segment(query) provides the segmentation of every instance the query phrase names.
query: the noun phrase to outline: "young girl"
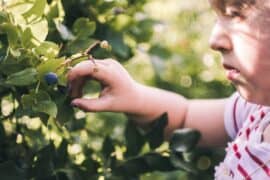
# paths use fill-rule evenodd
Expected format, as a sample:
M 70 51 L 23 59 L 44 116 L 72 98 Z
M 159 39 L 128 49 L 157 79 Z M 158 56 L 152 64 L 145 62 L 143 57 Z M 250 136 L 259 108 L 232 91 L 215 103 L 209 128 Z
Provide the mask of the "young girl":
M 134 81 L 123 67 L 116 61 L 111 59 L 101 60 L 95 60 L 95 64 L 90 61 L 85 61 L 78 64 L 68 73 L 70 95 L 73 99 L 72 105 L 90 112 L 110 111 L 115 112 L 124 112 L 134 120 L 139 126 L 147 128 L 148 124 L 164 112 L 168 112 L 169 123 L 164 134 L 169 138 L 174 129 L 186 127 L 198 129 L 203 134 L 199 145 L 208 146 L 225 146 L 228 142 L 225 160 L 216 168 L 215 179 L 270 179 L 270 75 L 270 0 L 210 0 L 210 4 L 216 12 L 217 18 L 210 40 L 211 48 L 220 52 L 223 58 L 222 62 L 228 79 L 236 86 L 237 92 L 227 99 L 189 100 L 178 94 L 160 89 L 145 86 Z M 90 79 L 98 80 L 102 86 L 99 98 L 93 99 L 81 99 L 81 92 L 85 82 Z

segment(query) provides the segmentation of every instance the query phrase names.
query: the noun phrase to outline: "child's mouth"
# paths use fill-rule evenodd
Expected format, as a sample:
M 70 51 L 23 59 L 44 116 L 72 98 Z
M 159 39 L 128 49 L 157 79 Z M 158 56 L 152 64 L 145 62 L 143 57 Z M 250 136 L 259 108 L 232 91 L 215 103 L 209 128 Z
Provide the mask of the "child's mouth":
M 236 80 L 236 78 L 240 75 L 240 71 L 229 65 L 223 64 L 223 66 L 226 71 L 226 75 L 227 79 L 228 79 L 232 81 Z

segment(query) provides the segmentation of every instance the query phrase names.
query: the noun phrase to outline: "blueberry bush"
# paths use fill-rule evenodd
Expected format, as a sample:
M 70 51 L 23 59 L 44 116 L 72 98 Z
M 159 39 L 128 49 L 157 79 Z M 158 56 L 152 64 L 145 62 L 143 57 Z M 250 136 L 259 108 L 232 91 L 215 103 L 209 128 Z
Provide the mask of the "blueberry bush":
M 0 0 L 0 98 L 1 102 L 0 113 L 0 177 L 4 180 L 42 180 L 131 179 L 145 179 L 161 175 L 165 178 L 176 178 L 185 177 L 191 179 L 203 178 L 212 179 L 214 165 L 219 162 L 223 155 L 223 151 L 195 147 L 201 135 L 198 131 L 190 129 L 180 129 L 175 131 L 170 141 L 163 141 L 163 130 L 167 123 L 167 116 L 166 111 L 157 119 L 149 131 L 144 131 L 135 126 L 123 113 L 85 113 L 71 106 L 66 87 L 66 75 L 70 67 L 81 61 L 93 58 L 114 58 L 126 65 L 141 51 L 147 53 L 152 61 L 154 76 L 149 84 L 181 93 L 189 97 L 207 97 L 205 91 L 211 87 L 212 97 L 221 97 L 229 94 L 233 90 L 220 79 L 211 81 L 203 82 L 200 75 L 201 70 L 197 65 L 196 60 L 201 54 L 190 48 L 199 36 L 197 31 L 186 31 L 189 24 L 184 18 L 193 17 L 193 21 L 197 21 L 200 13 L 195 10 L 182 11 L 176 21 L 182 23 L 182 30 L 185 34 L 185 42 L 182 38 L 178 51 L 173 47 L 162 45 L 161 41 L 154 40 L 155 28 L 162 26 L 162 21 L 149 15 L 145 11 L 146 0 L 135 1 L 131 0 L 105 1 L 98 0 Z M 101 88 L 97 82 L 89 82 L 84 89 L 84 94 L 90 96 L 96 96 Z M 174 69 L 173 58 L 181 54 L 181 74 L 179 69 Z M 176 84 L 175 76 L 180 72 L 182 85 Z M 175 75 L 166 74 L 165 68 Z M 199 89 L 197 88 L 204 83 L 207 83 Z M 192 78 L 194 83 L 190 84 Z

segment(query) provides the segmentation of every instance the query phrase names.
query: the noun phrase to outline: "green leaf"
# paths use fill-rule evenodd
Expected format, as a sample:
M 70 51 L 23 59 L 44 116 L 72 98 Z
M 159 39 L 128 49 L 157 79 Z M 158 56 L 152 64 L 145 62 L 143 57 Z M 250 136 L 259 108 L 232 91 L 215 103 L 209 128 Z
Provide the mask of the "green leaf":
M 0 147 L 1 145 L 4 141 L 6 137 L 6 135 L 4 127 L 1 123 L 0 126 Z
M 37 103 L 39 104 L 35 104 L 37 105 L 32 107 L 34 111 L 38 112 L 42 112 L 47 114 L 55 118 L 57 114 L 57 108 L 56 104 L 52 101 L 48 101 L 49 100 L 45 101 L 41 101 Z
M 114 153 L 114 145 L 112 139 L 108 136 L 106 136 L 106 138 L 104 140 L 102 148 L 102 152 L 104 156 L 106 159 L 109 158 L 112 153 L 113 151 Z
M 138 155 L 138 154 L 145 143 L 145 139 L 144 137 L 136 127 L 132 120 L 129 120 L 126 126 L 125 132 L 125 136 L 126 142 L 127 150 L 125 155 L 128 157 Z
M 146 42 L 151 40 L 154 30 L 153 32 L 153 29 L 154 26 L 157 22 L 151 19 L 144 19 L 140 21 L 131 29 L 131 34 L 135 37 L 137 42 Z
M 152 154 L 152 152 L 133 158 L 129 159 L 124 162 L 118 166 L 114 170 L 113 172 L 117 175 L 119 173 L 126 176 L 130 177 L 135 176 L 149 172 L 156 171 L 170 171 L 175 169 L 172 165 L 170 161 L 169 157 L 162 156 L 161 154 L 153 152 Z
M 193 148 L 195 147 L 198 142 L 200 138 L 200 132 L 196 130 L 187 128 L 183 129 L 179 129 L 174 131 L 170 140 L 170 149 L 176 152 L 185 152 L 189 151 Z
M 16 59 L 8 59 L 8 61 L 3 61 L 0 66 L 0 72 L 3 74 L 8 75 L 6 76 L 25 70 L 23 69 L 29 68 L 26 65 L 26 63 L 16 61 L 18 60 Z
M 44 18 L 42 18 L 27 26 L 25 30 L 23 31 L 22 36 L 22 42 L 24 47 L 27 48 L 32 48 L 38 46 L 45 40 L 47 36 L 49 31 L 48 28 L 48 23 L 46 19 Z
M 57 114 L 57 108 L 56 104 L 52 101 L 48 93 L 44 91 L 40 90 L 37 94 L 33 91 L 26 95 L 23 95 L 21 101 L 24 108 L 26 108 L 30 109 L 35 112 L 41 112 L 49 115 L 55 118 Z
M 106 37 L 105 35 L 104 39 L 107 39 L 112 48 L 112 52 L 117 56 L 119 60 L 125 60 L 129 59 L 132 55 L 132 53 L 131 49 L 124 41 L 123 34 L 118 32 L 117 32 L 110 31 L 106 32 Z M 103 28 L 107 28 L 109 27 L 105 27 Z
M 0 63 L 3 59 L 4 61 L 7 57 L 8 51 L 8 39 L 7 34 L 0 34 Z
M 55 19 L 54 18 L 54 22 L 57 30 L 60 35 L 60 37 L 64 40 L 75 40 L 75 37 L 72 33 L 68 28 L 68 27 L 61 23 L 59 20 Z
M 57 118 L 56 118 L 59 123 L 63 125 L 64 124 L 71 121 L 73 122 L 71 122 L 73 125 L 78 124 L 82 124 L 83 127 L 80 127 L 83 129 L 85 124 L 83 122 L 85 121 L 81 120 L 76 121 L 72 121 L 74 118 L 74 110 L 70 104 L 70 99 L 69 101 L 67 97 L 63 102 L 58 100 L 58 98 L 53 98 L 56 103 L 58 108 L 57 111 Z M 59 97 L 61 96 L 60 94 Z M 63 94 L 62 97 L 64 96 Z
M 0 24 L 1 24 L 5 22 L 9 22 L 8 13 L 3 11 L 0 11 Z
M 41 17 L 43 14 L 45 10 L 46 4 L 47 6 L 47 1 L 45 0 L 35 0 L 34 4 L 33 5 L 27 12 L 23 13 L 23 16 L 28 22 L 33 21 Z
M 27 28 L 23 31 L 21 38 L 22 42 L 24 48 L 31 48 L 36 46 L 37 44 L 35 41 L 35 40 L 30 28 L 29 27 Z
M 87 18 L 85 18 L 81 17 L 83 18 L 78 18 L 75 22 L 73 26 L 73 31 L 77 36 L 79 38 L 86 38 L 94 34 L 94 33 L 96 29 L 96 23 L 92 21 L 91 21 Z
M 49 22 L 53 22 L 53 19 L 57 18 L 58 19 L 62 21 L 63 20 L 65 15 L 65 10 L 64 12 L 63 6 L 61 0 L 55 0 L 57 1 L 52 1 L 52 4 L 51 2 L 49 6 L 49 10 L 46 14 L 46 16 Z
M 47 57 L 53 58 L 57 56 L 58 54 L 60 49 L 58 45 L 52 42 L 46 41 L 44 42 L 40 45 L 40 46 L 36 48 L 36 52 L 40 55 L 43 55 Z
M 66 164 L 64 163 L 67 163 L 68 153 L 67 151 L 68 147 L 68 141 L 65 139 L 63 139 L 61 143 L 57 148 L 55 152 L 55 162 L 57 167 L 62 167 Z
M 44 18 L 36 22 L 31 24 L 29 27 L 31 28 L 31 31 L 35 39 L 39 42 L 43 42 L 46 38 L 48 34 L 49 31 L 48 27 L 48 23 L 46 19 Z
M 120 32 L 121 31 L 125 30 L 126 29 L 132 24 L 133 20 L 131 16 L 126 14 L 119 14 L 121 15 L 117 15 L 114 20 L 114 23 L 112 25 L 115 30 Z
M 11 46 L 9 49 L 10 54 L 14 57 L 17 58 L 18 58 L 22 55 L 19 49 L 15 49 L 14 47 L 14 50 Z
M 24 109 L 31 109 L 32 107 L 35 103 L 35 97 L 32 95 L 23 95 L 21 99 L 21 102 Z
M 142 174 L 150 171 L 149 167 L 148 167 L 147 163 L 143 157 L 141 156 L 139 157 L 138 157 L 127 160 L 123 163 L 114 169 L 113 172 L 117 175 L 132 177 L 137 176 L 140 174 Z
M 148 139 L 151 149 L 154 149 L 160 146 L 164 141 L 164 131 L 168 123 L 168 115 L 167 113 L 163 113 L 157 120 L 155 120 L 151 126 L 151 130 L 146 134 L 146 138 Z
M 65 52 L 69 55 L 71 55 L 85 50 L 97 40 L 94 39 L 87 38 L 83 39 L 77 39 L 73 41 L 68 42 L 66 48 L 65 47 Z
M 184 171 L 196 174 L 197 172 L 197 170 L 195 166 L 191 163 L 186 162 L 180 157 L 174 153 L 171 153 L 170 158 L 170 160 L 173 166 L 178 169 L 180 170 L 184 170 Z
M 175 169 L 174 166 L 172 166 L 170 159 L 168 156 L 164 156 L 158 153 L 149 153 L 143 156 L 143 157 L 147 163 L 150 170 L 153 171 L 171 171 Z
M 63 63 L 65 59 L 63 58 L 59 58 L 55 59 L 53 58 L 49 58 L 48 60 L 43 62 L 39 65 L 37 66 L 38 76 L 39 74 L 39 78 L 43 83 L 44 81 L 44 75 L 49 72 L 56 72 L 57 68 L 59 67 L 61 63 Z M 58 73 L 62 72 L 60 71 L 58 72 L 56 73 Z
M 36 160 L 33 162 L 30 170 L 32 177 L 35 177 L 35 179 L 49 179 L 47 177 L 52 175 L 55 169 L 53 159 L 53 157 L 55 149 L 53 144 L 51 143 L 48 145 L 47 145 L 39 151 L 36 154 Z M 28 178 L 31 179 L 33 178 Z
M 0 24 L 0 33 L 5 33 L 9 36 L 8 37 L 9 46 L 14 47 L 18 46 L 19 36 L 20 33 L 18 27 L 15 26 L 9 23 L 2 23 L 4 24 Z
M 85 157 L 87 158 L 83 161 L 82 165 L 85 169 L 86 168 L 87 173 L 96 174 L 98 171 L 99 166 L 100 168 L 100 164 L 96 161 L 94 160 L 90 157 L 92 153 L 88 156 Z
M 10 85 L 19 86 L 26 86 L 34 84 L 36 81 L 37 83 L 37 72 L 35 68 L 28 68 L 26 69 L 21 71 L 10 75 L 7 77 L 6 84 Z
M 32 90 L 31 94 L 34 94 L 36 101 L 39 101 L 37 102 L 42 101 L 46 101 L 51 100 L 51 98 L 49 94 L 45 91 L 41 90 L 39 90 L 38 93 L 36 93 L 33 91 Z
M 6 180 L 26 180 L 26 178 L 24 176 L 23 171 L 16 167 L 15 163 L 12 161 L 6 161 L 8 162 L 1 163 L 0 166 L 0 175 L 1 179 Z

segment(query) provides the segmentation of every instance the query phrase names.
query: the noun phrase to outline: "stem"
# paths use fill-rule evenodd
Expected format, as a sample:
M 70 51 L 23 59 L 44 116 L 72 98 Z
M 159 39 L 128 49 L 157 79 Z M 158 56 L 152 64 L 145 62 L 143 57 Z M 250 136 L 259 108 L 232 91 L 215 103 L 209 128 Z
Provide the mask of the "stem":
M 41 81 L 38 81 L 38 83 L 36 87 L 35 91 L 36 95 L 38 93 Z
M 71 61 L 71 62 L 81 58 L 87 58 L 89 56 L 87 55 L 82 54 L 81 56 L 80 54 L 80 56 L 68 59 L 66 59 Z
M 77 57 L 72 58 L 68 58 L 56 68 L 56 72 L 57 71 L 64 66 L 69 65 L 72 61 L 85 57 L 86 58 L 89 56 L 85 55 L 81 54 L 83 55 L 81 55 Z
M 98 39 L 97 41 L 96 41 L 92 44 L 85 50 L 83 54 L 86 55 L 88 55 L 91 50 L 96 46 L 101 43 L 100 42 Z
M 62 67 L 69 64 L 73 61 L 81 58 L 85 58 L 83 57 L 87 58 L 93 62 L 96 67 L 96 64 L 94 60 L 92 54 L 91 56 L 90 52 L 93 48 L 99 44 L 100 44 L 101 41 L 98 40 L 96 41 L 92 44 L 84 51 L 83 52 L 80 56 L 72 58 L 68 58 L 63 62 L 65 63 L 60 64 L 60 66 L 56 68 L 56 71 L 60 69 Z

